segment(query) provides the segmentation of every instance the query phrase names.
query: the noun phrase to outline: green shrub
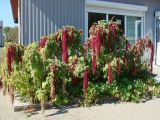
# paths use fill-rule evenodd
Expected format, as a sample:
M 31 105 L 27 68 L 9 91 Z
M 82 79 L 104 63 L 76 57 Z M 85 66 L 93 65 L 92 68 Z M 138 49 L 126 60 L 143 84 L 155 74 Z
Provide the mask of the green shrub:
M 143 39 L 139 41 L 134 45 L 131 46 L 123 35 L 117 24 L 111 21 L 107 23 L 106 21 L 99 21 L 98 24 L 93 25 L 90 30 L 90 36 L 85 46 L 80 43 L 82 32 L 71 26 L 67 26 L 57 32 L 47 37 L 42 37 L 39 44 L 33 43 L 25 47 L 11 43 L 5 44 L 6 52 L 6 60 L 3 65 L 2 74 L 4 87 L 10 90 L 14 89 L 16 91 L 24 98 L 31 99 L 33 103 L 36 102 L 41 102 L 42 110 L 43 112 L 45 103 L 50 101 L 57 106 L 72 103 L 76 98 L 83 106 L 89 106 L 106 97 L 123 101 L 138 102 L 149 97 L 156 96 L 159 94 L 160 90 L 159 84 L 154 81 L 154 78 L 151 74 L 153 55 L 153 46 L 149 39 Z M 149 61 L 142 61 L 141 58 L 143 55 L 145 49 L 151 49 L 151 57 Z M 12 95 L 13 97 L 13 90 Z

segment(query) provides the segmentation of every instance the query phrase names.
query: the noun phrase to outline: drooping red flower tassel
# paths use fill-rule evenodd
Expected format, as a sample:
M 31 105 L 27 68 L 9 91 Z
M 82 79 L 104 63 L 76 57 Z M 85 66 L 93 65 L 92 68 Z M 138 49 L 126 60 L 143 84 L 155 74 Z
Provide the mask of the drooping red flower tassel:
M 45 37 L 41 39 L 40 38 L 39 46 L 40 48 L 44 48 L 44 46 L 45 46 L 48 39 L 49 38 Z
M 15 47 L 11 45 L 11 46 L 8 47 L 7 52 L 7 66 L 9 75 L 11 75 L 12 69 L 12 62 L 14 61 L 15 57 L 16 48 Z
M 118 57 L 117 59 L 117 63 L 116 70 L 116 74 L 119 75 L 120 73 L 120 61 Z
M 112 37 L 114 41 L 116 31 L 116 27 L 114 23 L 110 23 L 109 26 L 110 31 L 111 31 L 113 36 Z
M 109 25 L 109 29 L 111 33 L 110 34 L 110 38 L 111 38 L 108 42 L 109 53 L 110 51 L 113 52 L 114 50 L 114 44 L 116 32 L 116 27 L 114 23 L 110 23 Z
M 100 53 L 101 43 L 101 38 L 100 37 L 101 31 L 102 30 L 98 29 L 96 34 L 95 45 L 95 47 L 94 45 L 96 52 L 96 54 L 99 58 Z
M 96 72 L 96 67 L 97 69 L 96 60 L 96 56 L 94 54 L 92 61 L 92 70 L 93 76 Z
M 68 62 L 68 58 L 67 47 L 67 30 L 63 30 L 62 33 L 62 58 L 64 63 L 67 63 Z
M 76 77 L 72 75 L 71 77 L 71 81 L 73 85 L 76 85 L 78 83 L 79 79 L 76 75 Z M 76 65 L 78 62 L 78 58 L 75 58 L 73 62 L 72 63 L 72 69 L 71 67 L 72 72 L 74 72 L 76 67 Z
M 91 42 L 92 52 L 95 56 L 96 52 L 95 48 L 96 44 L 96 37 L 93 36 Z
M 84 95 L 86 96 L 88 85 L 88 70 L 87 68 L 84 72 L 83 79 L 83 85 Z
M 97 62 L 96 64 L 96 57 L 97 59 L 96 54 L 96 39 L 98 38 L 94 37 L 93 36 L 91 45 L 92 49 L 92 56 L 93 54 L 92 61 L 92 70 L 93 76 L 96 72 L 96 70 L 97 64 L 96 66 Z
M 2 81 L 0 79 L 0 92 L 2 88 Z
M 112 84 L 112 67 L 110 63 L 108 65 L 108 83 L 111 84 Z
M 128 55 L 127 57 L 126 52 L 125 50 L 124 57 L 124 61 L 123 59 L 124 65 L 124 69 L 126 69 L 128 62 Z
M 51 99 L 55 99 L 56 93 L 56 78 L 55 73 L 56 75 L 56 70 L 57 66 L 56 65 L 52 65 L 51 68 L 50 68 L 54 75 L 54 77 L 52 81 L 51 82 L 51 88 L 50 95 Z

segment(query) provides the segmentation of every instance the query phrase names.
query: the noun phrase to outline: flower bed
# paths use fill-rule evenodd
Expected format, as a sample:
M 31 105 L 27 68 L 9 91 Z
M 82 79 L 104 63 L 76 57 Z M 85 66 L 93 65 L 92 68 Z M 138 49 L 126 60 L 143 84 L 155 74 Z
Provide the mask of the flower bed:
M 12 102 L 14 102 L 14 94 L 16 90 L 23 100 L 28 100 L 32 103 L 41 103 L 42 112 L 44 111 L 45 103 L 49 101 L 56 105 L 68 105 L 73 99 L 78 99 L 80 105 L 89 106 L 97 99 L 102 99 L 106 97 L 112 98 L 123 101 L 140 102 L 142 99 L 158 95 L 160 90 L 158 85 L 151 74 L 152 72 L 152 67 L 154 51 L 152 42 L 148 38 L 139 40 L 134 45 L 130 45 L 127 40 L 123 35 L 117 24 L 113 22 L 99 21 L 98 24 L 93 25 L 90 30 L 90 36 L 85 45 L 81 44 L 81 36 L 82 32 L 71 26 L 66 26 L 57 32 L 49 36 L 42 37 L 39 44 L 33 43 L 26 47 L 12 43 L 8 43 L 5 45 L 6 57 L 6 62 L 2 66 L 1 74 L 3 78 L 1 82 L 4 88 L 4 92 L 8 92 L 12 98 Z M 150 57 L 148 61 L 142 61 L 142 57 L 146 48 L 151 51 Z

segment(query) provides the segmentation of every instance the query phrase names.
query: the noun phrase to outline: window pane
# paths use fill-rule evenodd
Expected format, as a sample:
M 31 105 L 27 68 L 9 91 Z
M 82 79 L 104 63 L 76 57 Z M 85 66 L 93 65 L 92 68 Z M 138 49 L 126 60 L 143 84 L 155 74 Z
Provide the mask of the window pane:
M 141 31 L 142 33 L 141 26 L 141 18 L 139 17 L 127 16 L 126 30 L 127 28 L 126 33 L 127 39 L 129 40 L 130 44 L 134 44 L 136 40 L 136 39 L 141 38 Z
M 89 12 L 88 15 L 88 31 L 93 24 L 94 23 L 96 23 L 101 20 L 106 20 L 106 14 L 97 13 L 93 13 Z
M 141 21 L 137 22 L 137 39 L 140 39 L 141 37 Z

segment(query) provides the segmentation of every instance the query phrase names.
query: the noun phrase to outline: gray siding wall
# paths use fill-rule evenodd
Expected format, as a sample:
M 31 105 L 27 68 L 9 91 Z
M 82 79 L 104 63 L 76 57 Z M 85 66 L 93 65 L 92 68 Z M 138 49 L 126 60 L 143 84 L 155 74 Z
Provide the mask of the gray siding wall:
M 4 46 L 3 45 L 3 23 L 4 22 L 0 21 L 0 47 Z
M 83 29 L 84 31 L 85 23 L 85 0 L 21 0 L 20 7 L 20 32 L 21 32 L 20 36 L 20 40 L 21 44 L 26 45 L 33 42 L 38 42 L 41 36 L 49 35 L 50 34 L 54 32 L 58 29 L 63 27 L 65 25 L 70 25 L 74 26 L 79 29 Z
M 149 7 L 148 8 L 148 10 L 145 14 L 145 32 L 146 36 L 149 36 L 154 42 L 155 38 L 155 12 L 159 10 L 160 10 L 160 0 L 100 0 L 103 1 L 115 2 L 124 3 L 137 5 L 141 5 Z
M 54 32 L 59 28 L 62 28 L 62 26 L 67 25 L 72 25 L 79 29 L 83 29 L 84 32 L 85 30 L 85 0 L 21 0 L 20 7 L 20 33 L 21 31 L 20 38 L 20 43 L 26 45 L 33 42 L 38 42 L 41 36 L 48 35 Z M 106 1 L 123 3 L 139 5 L 147 6 L 148 10 L 145 15 L 145 32 L 146 36 L 148 36 L 153 40 L 155 40 L 155 20 L 154 13 L 159 10 L 160 10 L 160 0 L 99 0 L 102 1 Z M 81 40 L 84 41 L 84 40 L 85 39 Z

